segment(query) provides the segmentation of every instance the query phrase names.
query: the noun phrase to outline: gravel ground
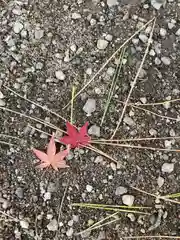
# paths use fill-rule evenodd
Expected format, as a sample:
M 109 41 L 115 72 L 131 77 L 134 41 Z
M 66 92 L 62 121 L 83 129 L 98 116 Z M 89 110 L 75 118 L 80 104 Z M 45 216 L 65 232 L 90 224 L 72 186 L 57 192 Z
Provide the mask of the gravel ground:
M 134 186 L 154 194 L 166 194 L 180 192 L 180 176 L 179 153 L 168 151 L 156 151 L 125 148 L 117 148 L 110 146 L 98 146 L 100 149 L 118 160 L 118 164 L 113 163 L 104 157 L 87 149 L 81 149 L 72 151 L 67 160 L 71 168 L 57 172 L 51 170 L 41 171 L 34 168 L 37 161 L 31 150 L 31 146 L 43 150 L 49 141 L 48 136 L 40 131 L 44 131 L 51 134 L 53 129 L 19 115 L 0 109 L 1 133 L 17 137 L 20 139 L 7 139 L 1 136 L 1 141 L 6 141 L 15 145 L 0 144 L 1 159 L 0 164 L 0 205 L 1 215 L 0 219 L 1 239 L 5 240 L 22 239 L 62 239 L 116 240 L 135 235 L 163 235 L 180 236 L 180 210 L 178 205 L 158 200 L 134 190 L 129 186 Z M 49 109 L 69 119 L 70 113 L 70 108 L 62 109 L 71 100 L 71 90 L 74 85 L 79 91 L 118 48 L 126 40 L 153 17 L 157 17 L 152 43 L 130 100 L 134 103 L 146 103 L 159 102 L 179 98 L 180 92 L 179 82 L 180 74 L 180 0 L 153 0 L 149 1 L 121 0 L 60 0 L 29 1 L 25 0 L 10 1 L 0 0 L 0 107 L 6 107 L 32 117 L 40 118 L 65 130 L 65 123 L 56 116 L 12 94 L 5 86 L 9 87 L 18 93 Z M 89 133 L 95 138 L 101 137 L 108 139 L 112 135 L 122 109 L 121 101 L 125 101 L 143 56 L 151 30 L 151 24 L 132 39 L 127 45 L 122 71 L 107 115 L 104 124 L 100 127 L 103 111 L 112 79 L 118 60 L 118 55 L 110 61 L 100 74 L 75 100 L 73 118 L 77 126 L 81 126 L 88 120 L 90 124 Z M 146 107 L 160 115 L 168 116 L 173 119 L 162 118 L 132 107 L 128 106 L 122 123 L 115 138 L 125 138 L 177 136 L 180 129 L 179 121 L 174 120 L 180 117 L 180 108 L 178 102 Z M 140 214 L 119 214 L 120 219 L 113 223 L 84 234 L 75 235 L 111 213 L 100 210 L 91 210 L 70 206 L 76 202 L 111 204 L 139 205 L 152 207 L 147 216 Z M 180 148 L 180 142 L 177 138 L 168 140 L 140 142 L 134 144 L 143 146 L 165 148 Z

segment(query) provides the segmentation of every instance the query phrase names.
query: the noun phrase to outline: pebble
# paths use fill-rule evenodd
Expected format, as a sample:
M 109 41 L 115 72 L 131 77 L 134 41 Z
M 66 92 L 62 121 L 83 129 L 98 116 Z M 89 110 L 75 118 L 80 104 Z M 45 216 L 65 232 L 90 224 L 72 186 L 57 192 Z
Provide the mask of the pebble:
M 106 40 L 110 42 L 111 40 L 112 42 L 113 36 L 111 34 L 107 34 L 105 37 Z
M 160 6 L 164 6 L 162 5 L 166 3 L 166 0 L 151 0 L 151 5 L 157 10 L 158 10 L 162 7 Z
M 172 144 L 172 141 L 170 140 L 166 140 L 164 141 L 165 147 L 166 148 L 170 149 Z
M 93 188 L 91 185 L 86 185 L 86 188 L 87 192 L 91 192 Z
M 58 223 L 56 219 L 52 219 L 47 226 L 47 229 L 50 231 L 57 231 L 58 229 Z
M 20 33 L 23 28 L 23 24 L 19 22 L 15 22 L 14 27 L 13 25 L 13 29 L 16 34 Z
M 161 37 L 165 37 L 167 33 L 166 29 L 162 28 L 160 28 L 160 35 Z
M 140 100 L 144 105 L 145 103 L 146 105 L 147 101 L 146 97 L 141 97 Z
M 37 62 L 36 65 L 36 69 L 41 70 L 43 67 L 43 63 L 41 62 Z
M 169 133 L 171 137 L 175 137 L 176 133 L 175 133 L 174 129 L 170 129 Z
M 132 213 L 128 213 L 127 216 L 131 221 L 132 222 L 134 222 L 136 219 L 134 214 Z
M 163 186 L 164 182 L 165 181 L 163 177 L 159 176 L 157 180 L 158 187 L 161 188 Z
M 70 49 L 72 52 L 76 52 L 77 48 L 78 47 L 74 44 L 73 43 L 70 47 Z
M 161 61 L 165 64 L 163 65 L 170 65 L 171 61 L 169 57 L 161 57 Z
M 93 74 L 92 73 L 92 68 L 87 68 L 86 70 L 86 74 L 89 75 Z
M 151 128 L 149 131 L 150 135 L 152 136 L 156 136 L 157 135 L 157 131 L 155 129 Z
M 80 19 L 81 17 L 82 16 L 78 13 L 72 13 L 72 19 L 77 20 L 75 19 Z
M 116 169 L 116 165 L 113 161 L 112 163 L 111 161 L 110 166 L 113 171 L 116 171 L 117 167 Z
M 13 14 L 15 15 L 19 15 L 19 17 L 22 13 L 21 9 L 19 8 L 14 8 L 12 11 Z
M 72 227 L 74 222 L 75 221 L 72 220 L 68 221 L 68 226 Z
M 96 163 L 100 163 L 103 162 L 103 157 L 102 156 L 98 156 L 96 157 L 94 162 Z
M 180 27 L 176 32 L 175 34 L 178 36 L 180 36 Z
M 115 195 L 118 196 L 122 195 L 126 193 L 127 193 L 127 188 L 123 187 L 124 186 L 120 186 L 116 188 Z
M 113 76 L 115 72 L 115 68 L 111 67 L 110 66 L 107 70 L 107 74 L 110 76 Z
M 96 109 L 96 100 L 91 98 L 89 98 L 86 102 L 83 108 L 83 111 L 87 113 L 87 116 L 91 116 L 91 115 Z
M 133 195 L 123 195 L 122 198 L 123 204 L 127 205 L 128 206 L 132 206 L 134 202 L 134 198 L 135 199 Z
M 66 77 L 64 73 L 60 70 L 56 71 L 55 74 L 56 78 L 62 81 L 65 80 Z
M 29 223 L 25 220 L 21 220 L 20 222 L 20 226 L 24 229 L 28 229 L 29 227 Z
M 34 35 L 35 35 L 35 39 L 39 40 L 40 39 L 44 36 L 44 30 L 40 29 L 36 29 Z
M 139 34 L 139 38 L 143 43 L 147 43 L 148 39 L 148 38 L 145 34 L 141 33 Z
M 44 201 L 50 200 L 51 198 L 51 193 L 50 192 L 46 192 L 44 195 Z
M 17 197 L 22 199 L 24 196 L 23 188 L 19 187 L 18 187 L 15 192 L 15 193 L 17 196 Z
M 118 4 L 117 0 L 107 0 L 107 5 L 110 7 L 114 6 Z
M 161 64 L 161 60 L 157 57 L 155 59 L 155 63 L 156 65 L 160 65 Z
M 99 50 L 103 50 L 107 48 L 105 47 L 107 47 L 109 42 L 108 41 L 103 39 L 99 39 L 97 42 L 97 47 Z
M 6 105 L 5 100 L 4 102 L 1 98 L 0 101 L 0 106 L 3 107 Z
M 89 136 L 90 135 L 93 135 L 99 137 L 100 137 L 100 127 L 96 125 L 94 125 L 90 127 L 88 131 Z
M 174 164 L 172 163 L 164 163 L 161 168 L 162 172 L 167 173 L 171 173 L 174 169 Z
M 66 232 L 66 234 L 69 238 L 70 237 L 72 236 L 74 231 L 73 228 L 69 228 Z
M 130 126 L 134 126 L 135 124 L 135 123 L 132 118 L 131 118 L 127 116 L 125 116 L 123 120 L 124 122 L 125 123 Z
M 151 56 L 155 56 L 156 53 L 155 52 L 152 48 L 149 52 L 150 57 Z

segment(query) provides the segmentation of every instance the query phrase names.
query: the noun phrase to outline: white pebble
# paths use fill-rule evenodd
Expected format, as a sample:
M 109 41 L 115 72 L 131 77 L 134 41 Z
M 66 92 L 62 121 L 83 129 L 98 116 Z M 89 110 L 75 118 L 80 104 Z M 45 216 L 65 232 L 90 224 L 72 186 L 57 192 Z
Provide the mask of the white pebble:
M 29 227 L 29 223 L 25 220 L 21 220 L 20 222 L 20 226 L 24 229 L 28 229 Z
M 73 43 L 70 47 L 70 48 L 72 52 L 76 52 L 77 48 L 78 47 L 74 44 Z
M 81 17 L 82 16 L 78 13 L 72 13 L 72 19 L 77 20 L 75 19 L 80 19 Z
M 176 32 L 175 34 L 178 36 L 180 36 L 180 27 Z
M 110 166 L 113 171 L 116 171 L 117 167 L 116 169 L 116 165 L 113 161 L 112 163 L 111 161 Z
M 56 78 L 62 81 L 65 80 L 65 76 L 66 77 L 64 73 L 60 70 L 56 71 L 55 74 Z
M 165 64 L 163 65 L 170 65 L 171 61 L 169 57 L 161 57 L 161 61 Z
M 13 29 L 16 34 L 20 33 L 23 28 L 23 24 L 19 22 L 15 22 L 14 27 L 13 25 Z
M 5 100 L 4 102 L 1 98 L 0 101 L 0 106 L 2 107 L 6 105 Z
M 87 68 L 86 70 L 86 74 L 89 75 L 93 74 L 92 73 L 92 68 Z
M 163 186 L 164 182 L 165 181 L 163 177 L 159 176 L 157 180 L 158 186 L 160 188 Z
M 52 219 L 47 226 L 47 229 L 50 231 L 57 231 L 58 229 L 58 223 L 56 219 Z
M 125 123 L 130 126 L 134 126 L 135 124 L 135 123 L 132 118 L 131 118 L 127 116 L 125 116 L 123 120 L 124 122 Z
M 67 230 L 66 233 L 67 236 L 70 237 L 72 236 L 74 231 L 73 228 L 71 228 Z
M 151 128 L 149 131 L 150 135 L 152 136 L 156 136 L 157 135 L 157 131 L 155 129 Z
M 172 141 L 170 140 L 165 140 L 165 142 L 164 143 L 166 148 L 170 149 L 172 144 Z
M 162 5 L 165 4 L 166 0 L 159 0 L 161 1 L 157 0 L 151 0 L 151 5 L 157 10 L 158 10 L 162 7 L 160 6 L 164 6 Z
M 103 157 L 102 156 L 98 156 L 96 157 L 94 162 L 96 163 L 100 163 L 103 162 Z
M 44 201 L 50 200 L 51 198 L 51 193 L 50 192 L 46 192 L 44 195 Z
M 172 163 L 164 163 L 161 168 L 162 172 L 169 173 L 171 173 L 174 169 L 174 164 Z
M 0 91 L 0 99 L 3 99 L 4 97 L 3 93 Z
M 116 188 L 115 195 L 118 196 L 122 195 L 126 193 L 127 193 L 127 188 L 123 187 L 124 186 L 120 186 Z
M 83 111 L 87 113 L 87 116 L 91 116 L 91 112 L 92 114 L 96 109 L 96 100 L 95 99 L 91 99 L 89 98 L 86 102 L 83 108 Z
M 149 52 L 150 57 L 151 56 L 155 56 L 156 53 L 155 52 L 152 48 Z
M 38 29 L 36 29 L 34 35 L 35 35 L 35 39 L 39 40 L 40 39 L 42 38 L 44 34 L 44 30 Z
M 89 136 L 90 135 L 93 135 L 99 137 L 100 137 L 100 127 L 96 125 L 94 125 L 90 127 L 88 131 Z
M 93 188 L 91 185 L 86 185 L 86 188 L 87 192 L 91 192 Z
M 107 0 L 107 5 L 110 7 L 114 6 L 118 4 L 117 0 Z
M 110 76 L 113 76 L 115 71 L 115 68 L 111 67 L 110 66 L 107 70 L 107 74 Z
M 97 48 L 100 50 L 104 50 L 108 45 L 108 41 L 103 39 L 99 39 L 97 42 Z
M 140 100 L 144 105 L 145 103 L 146 105 L 147 101 L 146 97 L 141 97 Z
M 161 64 L 161 60 L 157 57 L 155 59 L 155 63 L 156 65 L 160 65 Z
M 166 29 L 162 28 L 160 28 L 160 35 L 161 37 L 165 37 L 167 33 Z
M 127 205 L 128 206 L 132 206 L 134 202 L 134 198 L 135 199 L 133 195 L 123 195 L 122 198 L 123 204 Z
M 141 33 L 139 34 L 139 38 L 143 43 L 147 43 L 148 39 L 148 38 L 145 34 Z
M 110 42 L 111 40 L 112 42 L 113 36 L 109 34 L 108 33 L 105 37 L 106 40 Z

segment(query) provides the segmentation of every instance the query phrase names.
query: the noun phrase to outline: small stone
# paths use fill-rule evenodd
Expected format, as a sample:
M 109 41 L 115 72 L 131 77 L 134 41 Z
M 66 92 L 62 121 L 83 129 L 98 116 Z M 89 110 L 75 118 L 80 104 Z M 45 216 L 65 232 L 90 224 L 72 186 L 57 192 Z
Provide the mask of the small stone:
M 106 40 L 110 42 L 112 41 L 113 37 L 113 36 L 109 34 L 108 33 L 105 37 Z
M 87 116 L 91 116 L 91 112 L 92 114 L 96 109 L 96 100 L 94 99 L 89 98 L 86 102 L 83 108 L 83 111 L 87 113 Z
M 164 163 L 161 168 L 162 172 L 167 173 L 171 173 L 174 169 L 174 164 L 172 163 Z
M 110 66 L 107 70 L 107 74 L 112 77 L 113 76 L 115 72 L 115 68 L 111 67 Z
M 134 38 L 133 37 L 132 42 L 134 45 L 138 45 L 139 43 L 139 39 L 138 38 Z
M 116 188 L 115 195 L 118 196 L 122 195 L 127 193 L 127 188 L 123 187 L 124 186 L 120 186 Z
M 93 74 L 92 73 L 92 68 L 87 68 L 86 70 L 86 74 L 89 75 Z
M 82 16 L 78 13 L 72 13 L 72 19 L 77 20 L 75 19 L 80 19 L 81 17 Z
M 172 22 L 168 22 L 168 27 L 170 30 L 174 28 L 175 26 L 176 25 Z M 177 34 L 176 33 L 176 35 L 177 35 Z
M 75 221 L 72 220 L 68 221 L 68 226 L 72 227 L 74 222 Z
M 19 22 L 15 22 L 14 27 L 13 25 L 13 29 L 16 34 L 20 33 L 23 28 L 23 24 Z
M 170 65 L 171 61 L 169 57 L 161 57 L 161 61 L 166 65 Z
M 58 223 L 56 219 L 52 219 L 47 226 L 47 229 L 50 231 L 57 231 L 58 229 Z
M 78 47 L 74 44 L 73 43 L 70 47 L 70 48 L 72 52 L 76 52 L 77 48 Z
M 91 185 L 86 185 L 86 188 L 87 192 L 91 192 L 93 188 Z
M 151 128 L 149 131 L 150 135 L 152 136 L 156 136 L 157 135 L 157 131 L 155 129 Z
M 176 133 L 175 133 L 174 129 L 171 129 L 169 133 L 171 137 L 175 137 Z
M 160 28 L 160 35 L 161 37 L 165 37 L 167 33 L 166 29 L 162 28 Z
M 20 222 L 20 226 L 24 229 L 28 229 L 29 227 L 29 223 L 25 220 L 21 220 Z
M 134 222 L 136 219 L 134 214 L 132 213 L 128 213 L 127 216 L 131 221 L 132 222 Z
M 102 156 L 98 156 L 96 157 L 94 162 L 96 163 L 100 163 L 103 162 L 103 157 Z
M 148 103 L 147 102 L 147 101 L 146 97 L 142 97 L 141 99 L 140 97 L 140 101 L 144 104 Z
M 38 69 L 39 70 L 43 68 L 43 63 L 42 62 L 38 62 L 36 65 L 36 69 Z
M 40 39 L 44 36 L 44 30 L 40 29 L 36 29 L 34 35 L 35 35 L 35 39 L 39 40 Z
M 1 98 L 0 101 L 0 106 L 3 107 L 6 105 L 5 100 L 4 102 Z
M 157 180 L 158 187 L 161 188 L 163 186 L 164 182 L 165 181 L 163 177 L 159 176 Z
M 17 196 L 17 197 L 22 199 L 24 196 L 23 188 L 19 187 L 18 187 L 15 192 L 15 193 Z
M 159 10 L 161 7 L 162 6 L 166 3 L 166 0 L 151 0 L 151 5 L 157 10 Z
M 124 122 L 125 123 L 130 126 L 134 126 L 135 124 L 135 123 L 132 118 L 131 118 L 127 116 L 125 116 L 123 120 Z
M 20 16 L 22 13 L 21 9 L 19 8 L 14 8 L 12 11 L 14 15 L 16 15 Z
M 151 56 L 155 56 L 156 53 L 155 52 L 152 48 L 149 52 L 150 57 Z
M 175 34 L 178 36 L 180 36 L 180 27 L 176 32 Z
M 172 144 L 172 141 L 170 140 L 165 140 L 165 142 L 164 143 L 166 148 L 170 149 Z
M 51 198 L 51 193 L 50 192 L 46 192 L 44 195 L 44 201 L 50 200 Z
M 69 238 L 70 237 L 72 236 L 74 231 L 73 228 L 69 228 L 66 232 L 66 234 Z
M 62 81 L 65 80 L 66 77 L 64 73 L 60 70 L 56 71 L 55 74 L 56 78 Z
M 113 171 L 116 171 L 117 167 L 116 169 L 116 165 L 113 161 L 112 163 L 111 161 L 110 166 Z
M 161 64 L 161 60 L 157 57 L 155 59 L 155 63 L 156 65 L 160 65 Z
M 91 26 L 97 25 L 95 24 L 97 23 L 96 19 L 93 19 L 93 17 L 90 21 Z
M 117 0 L 107 0 L 107 5 L 110 7 L 114 6 L 118 4 Z
M 94 125 L 90 127 L 88 131 L 89 136 L 90 135 L 93 135 L 99 137 L 100 137 L 100 127 L 96 125 Z
M 106 47 L 108 46 L 108 41 L 103 39 L 99 39 L 97 42 L 97 47 L 99 50 L 103 50 L 107 48 Z
M 148 39 L 148 38 L 145 34 L 141 33 L 139 34 L 139 38 L 143 43 L 147 43 Z
M 135 199 L 133 195 L 123 195 L 122 198 L 123 204 L 127 205 L 128 206 L 132 206 L 134 202 L 134 198 Z

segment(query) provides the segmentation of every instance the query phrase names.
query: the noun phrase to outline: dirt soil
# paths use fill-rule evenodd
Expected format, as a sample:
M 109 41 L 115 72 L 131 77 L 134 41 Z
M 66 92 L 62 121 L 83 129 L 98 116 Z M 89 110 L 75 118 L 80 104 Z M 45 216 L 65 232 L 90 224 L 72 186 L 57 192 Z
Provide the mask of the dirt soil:
M 10 144 L 0 143 L 0 151 L 1 155 L 0 164 L 0 239 L 7 240 L 19 239 L 24 240 L 34 239 L 39 240 L 57 239 L 61 240 L 68 239 L 111 240 L 124 239 L 131 236 L 160 235 L 180 236 L 180 209 L 178 204 L 156 199 L 132 189 L 132 185 L 150 193 L 164 195 L 180 192 L 180 156 L 179 152 L 142 149 L 122 148 L 103 145 L 93 145 L 117 160 L 118 164 L 112 162 L 104 156 L 85 148 L 73 150 L 67 158 L 67 162 L 70 168 L 56 172 L 52 169 L 40 170 L 35 167 L 38 160 L 31 151 L 32 147 L 45 151 L 49 138 L 45 133 L 51 134 L 57 130 L 36 121 L 1 108 L 4 107 L 48 122 L 66 131 L 65 122 L 56 116 L 13 94 L 5 86 L 9 87 L 18 93 L 70 120 L 70 107 L 62 109 L 71 99 L 72 86 L 76 86 L 76 93 L 85 85 L 116 50 L 144 24 L 154 17 L 157 18 L 151 46 L 137 82 L 130 99 L 130 103 L 153 103 L 180 98 L 180 0 L 170 0 L 157 11 L 150 3 L 154 1 L 72 0 L 30 0 L 20 0 L 14 1 L 0 0 L 0 116 L 1 140 Z M 79 128 L 88 120 L 90 128 L 96 124 L 96 131 L 92 137 L 109 139 L 113 133 L 123 108 L 121 101 L 125 101 L 145 51 L 152 25 L 150 24 L 127 44 L 121 72 L 113 96 L 108 113 L 102 126 L 100 124 L 115 69 L 118 61 L 119 55 L 112 59 L 103 70 L 74 101 L 73 121 Z M 122 123 L 116 134 L 115 139 L 128 138 L 179 136 L 180 126 L 176 119 L 180 117 L 179 101 L 153 106 L 141 106 L 166 118 L 129 106 L 127 108 Z M 152 207 L 145 211 L 148 215 L 133 213 L 118 213 L 114 222 L 85 233 L 77 234 L 103 218 L 108 216 L 112 211 L 72 207 L 71 203 L 91 203 L 121 205 L 130 200 L 134 200 L 132 205 Z M 175 149 L 180 148 L 180 139 L 128 142 L 123 143 L 152 147 Z M 88 117 L 83 108 L 88 99 L 96 100 L 95 110 Z M 7 138 L 2 134 L 14 136 L 19 139 Z M 63 147 L 57 143 L 58 149 Z M 89 112 L 92 106 L 88 105 Z M 98 132 L 100 126 L 100 136 Z

